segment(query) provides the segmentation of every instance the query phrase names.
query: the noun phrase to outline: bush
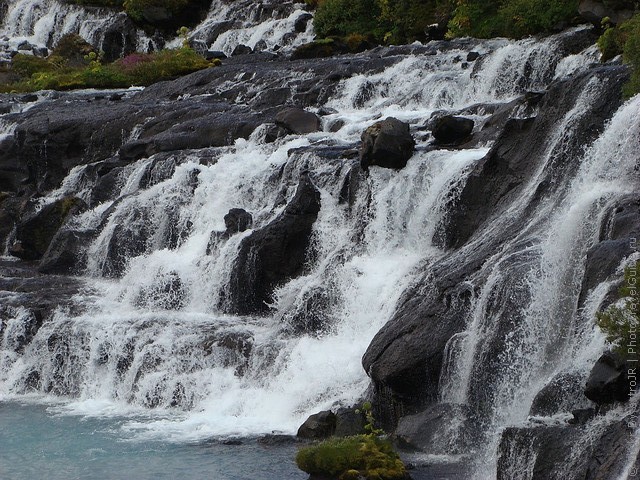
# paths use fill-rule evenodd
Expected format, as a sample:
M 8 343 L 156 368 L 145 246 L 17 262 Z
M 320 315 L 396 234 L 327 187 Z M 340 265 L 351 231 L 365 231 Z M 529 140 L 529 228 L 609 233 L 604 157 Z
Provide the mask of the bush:
M 481 0 L 458 0 L 453 17 L 449 24 L 450 36 L 471 36 L 481 38 L 488 38 L 498 36 L 518 38 L 528 35 L 551 32 L 559 27 L 572 21 L 577 14 L 578 0 L 506 0 L 502 2 Z
M 618 292 L 623 302 L 622 306 L 612 305 L 603 312 L 597 313 L 597 324 L 617 352 L 628 359 L 632 358 L 638 359 L 637 337 L 640 324 L 640 297 L 638 280 L 640 261 L 636 261 L 633 265 L 625 268 L 623 284 Z
M 377 38 L 381 38 L 384 33 L 379 26 L 378 21 L 381 12 L 378 3 L 374 0 L 320 0 L 314 18 L 314 25 L 315 31 L 319 37 L 340 36 L 344 36 L 352 34 L 371 35 Z
M 626 97 L 630 97 L 640 92 L 640 14 L 636 14 L 630 19 L 617 27 L 608 27 L 598 41 L 598 45 L 602 54 L 602 61 L 606 61 L 618 55 L 623 54 L 623 61 L 631 66 L 632 71 L 630 81 L 624 86 L 624 93 Z
M 136 85 L 149 85 L 163 79 L 168 79 L 173 78 L 200 70 L 212 66 L 208 61 L 191 49 L 183 47 L 175 50 L 164 50 L 154 54 L 133 54 L 115 62 L 114 65 L 131 79 L 132 83 Z
M 300 469 L 310 474 L 323 475 L 344 480 L 357 479 L 360 475 L 369 480 L 391 480 L 402 479 L 406 477 L 406 468 L 394 450 L 389 440 L 379 438 L 374 435 L 358 435 L 342 438 L 333 438 L 312 446 L 301 449 L 296 456 L 296 463 Z
M 95 52 L 91 52 L 83 58 L 83 65 L 72 65 L 60 55 L 51 55 L 47 60 L 25 55 L 15 55 L 12 64 L 12 71 L 22 76 L 23 80 L 9 84 L 0 85 L 0 92 L 24 92 L 48 89 L 57 90 L 68 90 L 80 88 L 124 88 L 134 85 L 147 86 L 158 81 L 170 79 L 212 66 L 221 65 L 219 59 L 209 62 L 190 48 L 184 47 L 174 50 L 165 50 L 150 54 L 135 53 L 111 64 L 103 65 Z
M 52 70 L 54 67 L 46 59 L 24 54 L 18 54 L 13 57 L 11 64 L 12 70 L 22 76 L 29 77 L 35 73 Z
M 139 21 L 145 20 L 152 23 L 157 20 L 168 20 L 172 16 L 179 14 L 189 6 L 190 0 L 124 0 L 124 8 L 127 14 L 133 19 Z M 150 12 L 154 12 L 153 14 L 158 15 L 163 18 L 154 18 L 149 15 Z

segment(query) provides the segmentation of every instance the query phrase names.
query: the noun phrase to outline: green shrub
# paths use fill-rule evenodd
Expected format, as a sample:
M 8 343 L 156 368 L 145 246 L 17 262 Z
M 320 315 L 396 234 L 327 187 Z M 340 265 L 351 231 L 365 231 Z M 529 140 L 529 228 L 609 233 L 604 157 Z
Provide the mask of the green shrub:
M 137 62 L 131 64 L 127 57 L 114 63 L 135 85 L 149 85 L 160 80 L 173 78 L 190 73 L 212 66 L 208 61 L 191 49 L 183 47 L 182 48 L 171 50 L 164 50 L 154 54 L 151 54 Z
M 134 85 L 147 86 L 158 81 L 172 79 L 198 70 L 222 64 L 218 59 L 209 62 L 190 48 L 184 47 L 174 50 L 165 50 L 151 54 L 132 54 L 111 64 L 103 65 L 95 52 L 90 52 L 83 60 L 83 65 L 73 66 L 59 55 L 51 55 L 47 60 L 25 55 L 15 55 L 12 64 L 12 71 L 22 76 L 23 80 L 0 86 L 0 92 L 5 93 L 14 91 L 23 92 L 49 89 L 56 90 L 68 90 L 82 88 L 124 88 Z
M 330 439 L 309 447 L 303 448 L 296 454 L 296 463 L 300 469 L 310 474 L 322 475 L 345 480 L 362 476 L 369 480 L 393 480 L 405 478 L 406 474 L 405 466 L 393 449 L 390 440 L 381 439 L 373 435 L 358 435 L 347 437 Z
M 377 22 L 381 12 L 378 3 L 374 0 L 320 0 L 314 18 L 314 25 L 315 31 L 319 37 L 340 36 L 344 36 L 352 34 L 372 35 L 379 39 L 384 33 Z
M 602 54 L 602 61 L 606 61 L 618 55 L 623 54 L 623 61 L 631 66 L 631 78 L 624 88 L 624 93 L 626 97 L 630 97 L 640 92 L 640 14 L 636 14 L 632 18 L 616 27 L 607 28 L 598 41 L 598 45 Z
M 597 324 L 617 352 L 627 358 L 639 359 L 637 344 L 638 332 L 640 325 L 640 297 L 638 279 L 640 272 L 640 261 L 636 261 L 633 265 L 625 268 L 623 284 L 618 292 L 624 302 L 622 307 L 610 306 L 603 312 L 597 313 Z
M 488 38 L 498 36 L 516 38 L 539 33 L 547 33 L 554 30 L 559 26 L 571 22 L 577 14 L 578 0 L 509 0 L 497 1 L 475 0 L 458 0 L 455 8 L 454 15 L 449 24 L 450 36 L 471 36 L 481 38 Z
M 13 71 L 23 76 L 28 77 L 38 72 L 49 71 L 54 68 L 46 59 L 37 57 L 30 55 L 18 54 L 13 57 L 11 64 Z
M 182 12 L 190 4 L 190 0 L 124 0 L 124 8 L 127 14 L 133 19 L 139 21 L 145 20 L 153 22 L 154 18 L 149 15 L 158 15 L 160 20 L 167 19 Z

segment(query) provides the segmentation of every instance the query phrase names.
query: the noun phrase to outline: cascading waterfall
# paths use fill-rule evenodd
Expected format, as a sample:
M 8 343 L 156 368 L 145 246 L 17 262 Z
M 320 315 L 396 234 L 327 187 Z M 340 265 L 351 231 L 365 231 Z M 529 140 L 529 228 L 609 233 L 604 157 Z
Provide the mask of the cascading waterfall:
M 146 413 L 122 424 L 123 431 L 138 438 L 161 438 L 179 441 L 293 431 L 312 412 L 361 401 L 370 383 L 359 362 L 372 338 L 392 316 L 401 297 L 436 262 L 455 265 L 500 230 L 516 232 L 467 281 L 474 294 L 466 329 L 449 340 L 440 381 L 439 402 L 461 406 L 483 405 L 475 420 L 485 441 L 473 479 L 495 476 L 495 451 L 504 427 L 525 422 L 535 395 L 556 374 L 569 372 L 584 376 L 605 345 L 592 320 L 610 285 L 604 284 L 591 291 L 580 312 L 577 307 L 585 253 L 595 242 L 605 211 L 636 186 L 640 98 L 631 99 L 616 114 L 598 140 L 586 150 L 575 166 L 561 171 L 571 178 L 538 203 L 534 202 L 541 182 L 552 179 L 590 104 L 607 86 L 592 78 L 548 140 L 545 156 L 519 198 L 462 248 L 453 253 L 437 242 L 438 230 L 475 164 L 489 152 L 489 143 L 462 150 L 432 149 L 424 126 L 435 110 L 463 110 L 481 126 L 496 105 L 503 105 L 527 91 L 543 90 L 553 81 L 580 72 L 598 58 L 595 48 L 564 58 L 557 47 L 562 34 L 543 40 L 485 41 L 473 46 L 483 57 L 474 67 L 461 65 L 462 48 L 431 55 L 411 55 L 380 72 L 355 75 L 343 81 L 326 105 L 336 111 L 324 116 L 323 131 L 265 142 L 262 129 L 230 146 L 143 158 L 121 169 L 116 198 L 72 218 L 73 228 L 101 231 L 88 247 L 88 260 L 83 276 L 87 288 L 74 299 L 77 308 L 59 308 L 21 352 L 18 346 L 30 320 L 26 309 L 13 309 L 0 338 L 0 399 L 24 398 L 27 393 L 65 399 L 58 411 L 104 416 Z M 242 239 L 276 219 L 306 174 L 321 193 L 321 207 L 311 235 L 315 252 L 309 259 L 304 274 L 277 288 L 268 316 L 234 316 L 221 313 L 225 288 Z M 401 172 L 372 168 L 351 206 L 339 200 L 351 163 L 321 156 L 323 147 L 354 144 L 365 127 L 384 116 L 394 116 L 413 125 L 418 140 L 417 151 Z M 214 3 L 207 19 L 195 29 L 193 37 L 229 54 L 237 44 L 296 44 L 310 38 L 310 25 L 294 39 L 284 39 L 302 13 L 297 6 L 249 19 L 212 39 L 207 35 L 228 16 L 232 5 Z M 9 8 L 16 35 L 50 46 L 51 18 L 56 7 L 27 11 L 24 0 Z M 74 168 L 59 188 L 40 200 L 42 206 L 72 194 L 90 203 L 94 188 L 83 166 Z M 211 233 L 224 231 L 224 215 L 232 208 L 243 208 L 253 215 L 253 228 L 222 240 Z M 529 458 L 525 465 L 514 465 L 514 478 L 528 478 L 536 457 L 530 444 L 513 451 L 514 462 Z M 295 330 L 302 314 L 323 314 L 322 326 L 302 334 Z M 462 417 L 441 441 L 447 446 L 456 442 L 467 419 Z M 536 116 L 535 107 L 521 107 L 513 116 L 520 118 Z M 309 312 L 309 304 L 317 296 L 323 300 L 322 312 Z M 484 359 L 492 357 L 500 369 L 482 370 Z M 491 349 L 501 335 L 504 343 L 497 356 Z M 64 32 L 78 27 L 67 22 L 55 29 Z M 507 317 L 511 320 L 508 332 L 501 330 Z M 620 412 L 599 419 L 603 425 Z
M 15 49 L 23 42 L 42 47 L 53 48 L 64 34 L 77 33 L 90 43 L 102 50 L 105 39 L 105 35 L 114 30 L 121 28 L 121 24 L 126 15 L 107 8 L 89 8 L 53 0 L 19 0 L 15 2 L 9 2 L 6 16 L 0 22 L 0 31 L 10 39 L 4 45 L 4 49 L 10 48 Z M 148 41 L 141 30 L 136 33 L 139 38 L 138 46 L 140 50 L 146 49 Z

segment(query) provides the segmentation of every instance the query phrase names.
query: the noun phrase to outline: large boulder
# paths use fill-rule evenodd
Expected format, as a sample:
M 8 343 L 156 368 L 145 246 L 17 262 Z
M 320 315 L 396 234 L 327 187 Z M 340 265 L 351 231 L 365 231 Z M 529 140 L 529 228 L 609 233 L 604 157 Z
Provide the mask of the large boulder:
M 600 405 L 612 403 L 617 401 L 622 402 L 629 400 L 632 391 L 628 376 L 627 375 L 629 367 L 628 363 L 618 354 L 613 352 L 605 352 L 598 360 L 592 369 L 586 384 L 584 393 L 587 398 Z
M 255 231 L 241 242 L 220 307 L 226 312 L 244 315 L 268 312 L 273 292 L 278 286 L 302 273 L 307 259 L 307 252 L 310 244 L 312 228 L 320 209 L 320 194 L 308 176 L 304 175 L 300 180 L 294 197 L 279 216 L 266 226 Z
M 405 416 L 401 418 L 395 431 L 395 436 L 400 445 L 407 449 L 427 451 L 431 454 L 438 454 L 447 455 L 456 453 L 448 440 L 454 436 L 461 440 L 456 443 L 457 447 L 462 447 L 464 443 L 470 444 L 474 433 L 481 431 L 477 428 L 472 428 L 467 420 L 467 410 L 463 405 L 443 404 L 436 404 L 417 414 Z
M 296 437 L 310 439 L 321 439 L 329 437 L 334 434 L 336 427 L 336 415 L 330 411 L 322 411 L 312 415 L 299 427 Z
M 406 166 L 407 162 L 412 155 L 415 147 L 415 142 L 410 132 L 409 125 L 393 117 L 389 117 L 384 120 L 376 123 L 365 129 L 361 136 L 362 143 L 360 151 L 360 160 L 362 168 L 366 169 L 370 166 L 374 165 L 387 168 L 400 169 Z
M 433 127 L 432 133 L 437 143 L 444 144 L 453 144 L 461 142 L 468 138 L 472 133 L 474 126 L 474 121 L 470 119 L 462 117 L 449 115 L 445 115 L 436 120 Z
M 633 0 L 620 0 L 615 2 L 594 0 L 581 0 L 578 5 L 578 12 L 580 16 L 584 21 L 592 23 L 599 26 L 603 18 L 608 17 L 613 24 L 618 24 L 632 17 L 636 6 Z
M 320 130 L 321 122 L 320 117 L 313 113 L 298 107 L 288 107 L 281 110 L 275 115 L 275 124 L 284 128 L 291 133 L 296 134 L 305 134 L 314 132 Z
M 73 197 L 68 197 L 49 204 L 45 206 L 19 223 L 16 228 L 15 238 L 9 249 L 10 254 L 25 260 L 35 260 L 41 258 L 47 250 L 52 239 L 68 217 L 77 213 L 86 208 L 86 204 L 80 199 Z

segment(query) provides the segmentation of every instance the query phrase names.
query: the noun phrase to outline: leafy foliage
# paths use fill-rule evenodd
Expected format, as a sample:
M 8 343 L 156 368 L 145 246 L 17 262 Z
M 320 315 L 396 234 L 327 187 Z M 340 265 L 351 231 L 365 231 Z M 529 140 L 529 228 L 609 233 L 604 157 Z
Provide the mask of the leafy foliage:
M 124 8 L 126 12 L 132 19 L 140 21 L 144 20 L 144 13 L 146 9 L 162 9 L 166 11 L 168 15 L 175 15 L 186 9 L 190 5 L 190 0 L 124 0 Z
M 518 38 L 528 35 L 553 31 L 556 27 L 570 23 L 577 14 L 578 0 L 507 0 L 497 1 L 475 0 L 458 0 L 456 6 L 453 17 L 449 24 L 450 36 L 472 36 L 482 38 L 500 36 Z
M 640 325 L 640 292 L 638 282 L 638 276 L 640 272 L 640 261 L 636 261 L 633 265 L 625 268 L 623 284 L 619 291 L 620 296 L 623 301 L 623 306 L 612 305 L 603 312 L 597 313 L 597 324 L 618 353 L 628 358 L 638 358 L 637 338 Z
M 631 78 L 624 88 L 624 92 L 625 96 L 630 97 L 640 92 L 640 14 L 636 14 L 629 20 L 616 27 L 608 27 L 598 41 L 598 45 L 602 53 L 602 60 L 606 61 L 618 55 L 622 54 L 624 62 L 630 65 L 632 69 Z

